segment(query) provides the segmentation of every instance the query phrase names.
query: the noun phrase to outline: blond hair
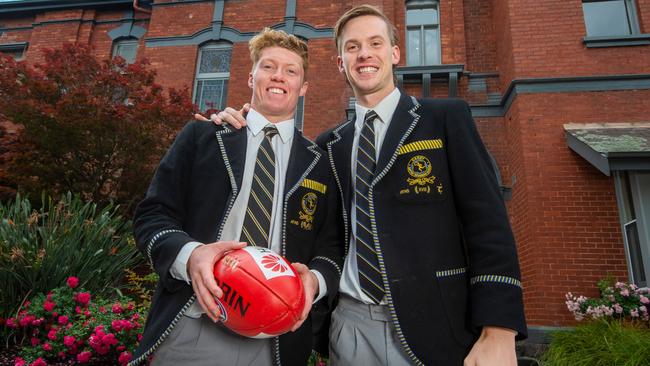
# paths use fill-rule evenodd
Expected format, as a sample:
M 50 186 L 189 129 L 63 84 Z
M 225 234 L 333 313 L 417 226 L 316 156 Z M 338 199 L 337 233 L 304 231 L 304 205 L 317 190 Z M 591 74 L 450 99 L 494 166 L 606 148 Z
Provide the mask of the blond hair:
M 302 58 L 302 67 L 306 78 L 306 76 L 308 69 L 308 48 L 307 43 L 294 35 L 291 35 L 281 30 L 276 30 L 266 27 L 259 33 L 249 40 L 249 47 L 250 55 L 254 69 L 261 56 L 262 50 L 269 47 L 281 47 L 293 52 Z
M 344 27 L 352 19 L 362 16 L 375 16 L 381 18 L 386 23 L 389 39 L 392 46 L 396 45 L 398 41 L 397 31 L 395 27 L 384 13 L 375 6 L 365 4 L 353 8 L 344 13 L 337 21 L 334 27 L 334 38 L 338 53 L 341 53 L 341 45 L 340 43 Z

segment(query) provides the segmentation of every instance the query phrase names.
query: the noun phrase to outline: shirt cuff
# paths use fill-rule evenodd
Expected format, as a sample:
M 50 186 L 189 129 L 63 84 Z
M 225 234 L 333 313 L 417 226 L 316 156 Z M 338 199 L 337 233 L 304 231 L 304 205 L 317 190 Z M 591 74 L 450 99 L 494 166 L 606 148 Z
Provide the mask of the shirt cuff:
M 317 278 L 319 286 L 319 291 L 318 296 L 314 299 L 314 303 L 321 299 L 322 298 L 327 295 L 327 286 L 324 278 L 322 274 L 316 270 L 309 270 L 313 273 L 314 273 Z
M 189 242 L 184 245 L 178 254 L 169 270 L 171 276 L 175 279 L 185 281 L 188 285 L 190 282 L 190 278 L 187 272 L 187 263 L 191 254 L 196 247 L 203 245 L 202 243 L 193 241 L 194 242 Z

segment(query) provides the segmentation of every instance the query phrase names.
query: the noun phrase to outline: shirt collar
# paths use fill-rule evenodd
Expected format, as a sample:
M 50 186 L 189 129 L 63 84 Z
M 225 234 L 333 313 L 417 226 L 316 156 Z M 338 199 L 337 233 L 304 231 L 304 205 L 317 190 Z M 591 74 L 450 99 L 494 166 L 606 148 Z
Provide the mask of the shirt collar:
M 276 123 L 272 123 L 266 118 L 261 114 L 252 108 L 251 108 L 248 113 L 246 117 L 247 126 L 253 135 L 253 136 L 257 136 L 263 129 L 265 127 L 270 124 L 274 125 L 277 129 L 283 143 L 286 143 L 292 140 L 294 132 L 294 127 L 295 121 L 292 119 L 287 120 Z
M 356 119 L 355 124 L 361 123 L 362 127 L 365 114 L 370 109 L 374 110 L 377 114 L 380 120 L 385 123 L 389 123 L 390 122 L 399 102 L 401 94 L 398 88 L 395 88 L 392 92 L 382 99 L 375 107 L 371 108 L 367 108 L 356 103 L 355 104 Z

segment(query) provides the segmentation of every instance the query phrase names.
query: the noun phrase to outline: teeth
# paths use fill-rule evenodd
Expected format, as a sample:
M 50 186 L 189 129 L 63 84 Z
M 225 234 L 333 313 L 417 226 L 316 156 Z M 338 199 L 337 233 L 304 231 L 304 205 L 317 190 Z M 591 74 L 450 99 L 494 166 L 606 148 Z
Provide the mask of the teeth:
M 282 89 L 276 88 L 268 88 L 269 92 L 277 94 L 284 94 L 284 91 Z
M 360 74 L 361 73 L 365 73 L 376 72 L 378 69 L 375 67 L 363 67 L 359 69 Z

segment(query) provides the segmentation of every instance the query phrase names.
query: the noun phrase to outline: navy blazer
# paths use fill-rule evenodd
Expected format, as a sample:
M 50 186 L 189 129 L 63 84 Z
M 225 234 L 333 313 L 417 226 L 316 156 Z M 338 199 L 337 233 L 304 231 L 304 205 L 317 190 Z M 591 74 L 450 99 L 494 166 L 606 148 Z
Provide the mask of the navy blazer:
M 374 243 L 378 255 L 390 313 L 404 352 L 416 364 L 443 365 L 461 365 L 483 326 L 497 326 L 517 330 L 519 340 L 526 336 L 520 275 L 515 243 L 506 211 L 489 157 L 473 122 L 468 105 L 463 100 L 447 99 L 417 99 L 402 94 L 382 145 L 369 195 L 373 219 Z M 348 121 L 320 135 L 316 142 L 328 152 L 337 184 L 342 192 L 346 250 L 347 255 L 351 224 L 349 217 L 352 196 L 351 157 L 355 122 Z
M 134 220 L 135 237 L 138 247 L 150 262 L 160 278 L 146 323 L 143 338 L 130 364 L 135 365 L 145 361 L 168 336 L 178 321 L 196 300 L 191 285 L 171 277 L 169 270 L 181 248 L 189 241 L 208 243 L 218 241 L 227 217 L 240 190 L 244 168 L 247 137 L 246 129 L 236 130 L 203 122 L 192 122 L 184 127 L 160 163 L 145 198 L 137 207 Z M 295 130 L 285 181 L 281 254 L 290 261 L 304 263 L 324 276 L 328 291 L 328 298 L 319 301 L 331 304 L 337 292 L 342 263 L 342 230 L 338 213 L 339 195 L 325 152 Z M 312 349 L 311 322 L 309 318 L 298 330 L 275 338 L 273 359 L 276 364 L 305 365 Z M 308 195 L 317 198 L 312 225 L 302 225 L 301 211 L 303 198 Z

